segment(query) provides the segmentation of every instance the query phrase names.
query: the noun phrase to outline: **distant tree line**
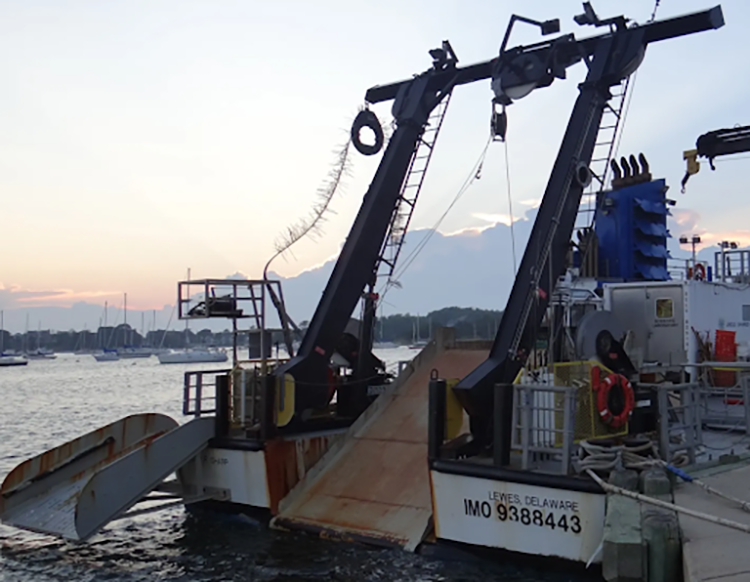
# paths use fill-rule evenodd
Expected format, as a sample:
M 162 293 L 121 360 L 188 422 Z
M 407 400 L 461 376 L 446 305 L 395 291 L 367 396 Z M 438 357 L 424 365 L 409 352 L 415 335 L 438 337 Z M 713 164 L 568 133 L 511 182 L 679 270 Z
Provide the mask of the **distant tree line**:
M 2 347 L 4 351 L 30 352 L 39 349 L 48 349 L 58 352 L 95 351 L 105 348 L 141 347 L 181 349 L 190 346 L 207 346 L 226 347 L 232 345 L 232 333 L 228 330 L 216 333 L 206 329 L 196 332 L 189 330 L 160 330 L 150 331 L 143 335 L 127 324 L 121 324 L 115 327 L 101 327 L 94 331 L 88 330 L 51 331 L 45 330 L 12 334 L 7 331 L 2 331 Z
M 456 307 L 447 307 L 421 315 L 408 313 L 404 314 L 395 314 L 377 318 L 375 326 L 375 342 L 384 342 L 406 345 L 429 341 L 437 327 L 451 327 L 455 329 L 456 339 L 494 339 L 503 311 Z M 299 325 L 303 332 L 306 328 L 309 322 L 304 321 Z
M 494 339 L 503 311 L 479 309 L 475 308 L 448 307 L 422 315 L 410 314 L 395 314 L 380 318 L 376 323 L 375 340 L 379 342 L 390 342 L 398 344 L 409 344 L 417 342 L 430 340 L 436 328 L 441 327 L 450 327 L 455 329 L 456 339 Z
M 197 332 L 190 330 L 155 330 L 142 335 L 128 324 L 121 324 L 115 327 L 101 327 L 95 331 L 87 330 L 52 331 L 46 330 L 12 334 L 6 330 L 1 332 L 1 346 L 4 351 L 28 352 L 40 348 L 61 352 L 94 351 L 105 348 L 144 347 L 180 349 L 191 346 L 205 346 L 228 347 L 232 345 L 232 331 L 214 332 L 206 328 Z M 455 327 L 457 339 L 490 339 L 494 337 L 502 315 L 501 311 L 470 308 L 448 307 L 422 315 L 410 314 L 396 314 L 378 318 L 375 328 L 375 341 L 407 345 L 430 340 L 437 327 Z M 272 338 L 273 342 L 283 343 L 282 335 L 274 333 Z M 240 336 L 239 346 L 246 345 L 246 336 Z M 303 331 L 307 326 L 307 321 L 300 324 Z

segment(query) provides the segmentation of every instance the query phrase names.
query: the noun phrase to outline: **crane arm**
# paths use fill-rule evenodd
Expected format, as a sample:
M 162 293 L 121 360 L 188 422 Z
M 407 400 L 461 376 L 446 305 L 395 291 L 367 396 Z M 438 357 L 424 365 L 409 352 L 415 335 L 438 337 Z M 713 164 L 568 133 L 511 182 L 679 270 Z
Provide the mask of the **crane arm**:
M 399 86 L 392 109 L 397 128 L 389 140 L 380 163 L 341 251 L 296 355 L 274 372 L 277 378 L 292 377 L 295 385 L 295 412 L 326 406 L 331 397 L 327 376 L 332 355 L 366 286 L 373 281 L 379 263 L 381 250 L 412 158 L 421 138 L 431 113 L 453 88 L 460 74 L 450 45 L 446 41 L 441 49 L 430 51 L 433 57 L 433 67 Z M 361 126 L 369 126 L 377 133 L 382 131 L 373 113 L 364 109 L 353 127 L 353 140 Z M 364 154 L 377 154 L 378 147 L 363 145 L 357 148 Z
M 715 169 L 713 160 L 717 157 L 750 151 L 750 126 L 744 126 L 727 129 L 722 129 L 708 132 L 698 137 L 695 149 L 687 150 L 682 154 L 687 163 L 686 173 L 681 183 L 683 192 L 690 176 L 699 172 L 700 164 L 696 158 L 700 157 L 708 159 L 711 170 Z
M 587 2 L 587 13 L 575 19 L 579 24 L 610 25 L 609 34 L 578 41 L 569 35 L 536 50 L 521 52 L 514 50 L 502 52 L 493 72 L 493 86 L 503 91 L 513 76 L 527 76 L 526 84 L 516 83 L 527 88 L 526 94 L 535 88 L 547 86 L 553 80 L 537 73 L 542 69 L 536 63 L 553 63 L 554 77 L 564 78 L 564 68 L 571 60 L 564 57 L 576 52 L 584 54 L 588 72 L 582 84 L 551 174 L 498 330 L 487 360 L 458 383 L 453 390 L 470 417 L 472 437 L 482 446 L 494 443 L 495 461 L 500 465 L 507 465 L 510 457 L 513 399 L 512 384 L 533 348 L 533 343 L 557 281 L 566 271 L 566 256 L 584 188 L 591 180 L 589 167 L 604 107 L 611 96 L 610 87 L 617 85 L 638 67 L 645 55 L 646 47 L 652 42 L 721 27 L 724 22 L 720 7 L 693 14 L 644 25 L 624 26 L 624 17 L 600 22 Z M 505 387 L 495 403 L 495 384 Z M 495 98 L 509 101 L 515 97 L 507 92 Z

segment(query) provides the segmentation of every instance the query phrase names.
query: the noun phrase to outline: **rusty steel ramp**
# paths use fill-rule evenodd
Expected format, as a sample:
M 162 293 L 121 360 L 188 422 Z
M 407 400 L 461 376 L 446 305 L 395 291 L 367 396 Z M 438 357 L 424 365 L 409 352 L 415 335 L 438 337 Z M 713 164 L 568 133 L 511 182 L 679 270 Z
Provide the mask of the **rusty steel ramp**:
M 429 532 L 432 513 L 427 456 L 428 390 L 431 371 L 435 368 L 441 378 L 462 378 L 487 358 L 488 344 L 467 344 L 474 349 L 438 342 L 427 347 L 399 377 L 389 391 L 381 396 L 351 428 L 345 438 L 322 458 L 280 505 L 280 512 L 272 521 L 273 527 L 309 531 L 327 537 L 362 541 L 378 545 L 397 546 L 413 552 Z
M 168 476 L 202 450 L 213 435 L 213 419 L 196 419 L 181 426 L 173 419 L 163 414 L 135 414 L 105 426 L 23 462 L 8 474 L 0 487 L 0 521 L 11 526 L 74 540 L 85 540 L 107 523 L 130 508 L 156 487 Z

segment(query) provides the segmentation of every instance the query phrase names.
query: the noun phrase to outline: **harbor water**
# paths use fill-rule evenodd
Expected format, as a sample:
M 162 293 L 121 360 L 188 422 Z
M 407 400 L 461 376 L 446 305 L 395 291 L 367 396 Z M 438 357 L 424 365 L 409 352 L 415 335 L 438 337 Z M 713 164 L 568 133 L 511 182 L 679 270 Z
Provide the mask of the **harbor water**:
M 113 522 L 86 543 L 74 543 L 0 526 L 0 582 L 185 581 L 301 581 L 305 580 L 358 581 L 455 581 L 579 582 L 581 575 L 544 572 L 528 567 L 484 561 L 437 560 L 396 550 L 386 550 L 322 540 L 302 534 L 273 531 L 249 518 L 189 514 L 181 506 Z M 181 412 L 183 372 L 190 369 L 227 368 L 227 364 L 160 365 L 156 357 L 97 363 L 91 355 L 60 354 L 56 360 L 31 360 L 27 366 L 0 368 L 0 480 L 20 461 L 129 414 L 140 412 L 163 412 L 184 423 Z M 415 350 L 399 348 L 378 351 L 389 367 L 416 354 Z

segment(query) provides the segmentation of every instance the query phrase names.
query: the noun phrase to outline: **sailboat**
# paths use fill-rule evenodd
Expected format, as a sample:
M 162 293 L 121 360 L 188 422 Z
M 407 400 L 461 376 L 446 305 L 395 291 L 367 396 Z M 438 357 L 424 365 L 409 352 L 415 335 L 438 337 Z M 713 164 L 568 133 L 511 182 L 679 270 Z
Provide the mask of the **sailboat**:
M 108 341 L 102 341 L 102 348 L 101 352 L 94 353 L 93 356 L 97 362 L 113 361 L 117 361 L 120 359 L 116 349 L 110 349 L 106 347 L 109 343 Z M 108 304 L 105 300 L 104 313 L 104 323 L 103 328 L 106 330 L 107 326 Z M 101 326 L 99 331 L 101 332 Z
M 28 361 L 24 356 L 6 355 L 4 352 L 4 316 L 3 311 L 0 311 L 0 367 L 17 366 L 27 365 Z
M 420 321 L 418 313 L 416 317 L 416 322 L 413 329 L 413 342 L 409 349 L 421 349 L 428 344 L 428 340 L 421 339 L 420 326 Z M 429 320 L 430 328 L 430 336 L 431 334 L 431 320 Z
M 215 348 L 201 347 L 192 348 L 187 347 L 182 350 L 172 350 L 160 353 L 157 356 L 161 364 L 196 363 L 203 363 L 224 362 L 228 360 L 228 356 L 225 350 L 220 350 Z M 185 344 L 188 345 L 189 329 L 189 320 L 186 320 L 185 327 Z M 188 269 L 187 276 L 187 280 L 190 281 L 190 269 Z
M 86 346 L 86 337 L 88 333 L 88 325 L 86 324 L 83 329 L 78 335 L 78 338 L 74 347 L 74 353 L 77 355 L 83 355 L 92 353 L 92 350 Z
M 154 354 L 150 348 L 140 347 L 134 347 L 132 344 L 132 329 L 127 329 L 127 292 L 124 295 L 124 322 L 123 333 L 129 335 L 129 338 L 124 338 L 123 347 L 117 349 L 117 355 L 121 358 L 147 358 Z
M 27 359 L 33 359 L 37 360 L 46 359 L 56 359 L 56 354 L 51 350 L 41 347 L 41 323 L 39 323 L 36 338 L 36 348 L 33 350 L 24 350 L 24 354 Z M 24 336 L 28 337 L 28 313 L 27 316 L 27 324 L 26 326 L 27 332 Z

